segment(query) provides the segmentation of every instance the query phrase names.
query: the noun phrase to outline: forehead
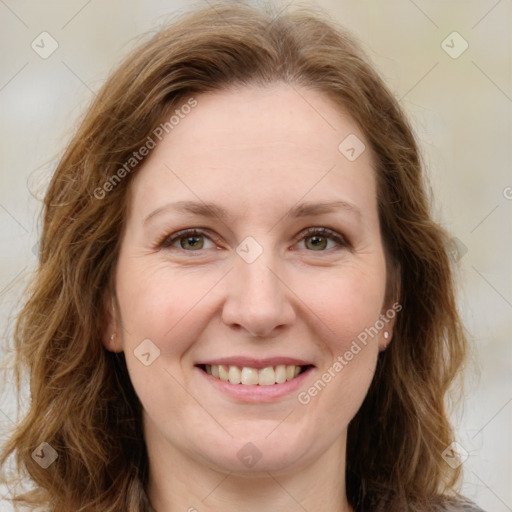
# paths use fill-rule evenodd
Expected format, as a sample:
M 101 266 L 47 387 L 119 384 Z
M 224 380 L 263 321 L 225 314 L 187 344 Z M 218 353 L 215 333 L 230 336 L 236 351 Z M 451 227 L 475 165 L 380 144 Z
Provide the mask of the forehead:
M 250 86 L 213 92 L 196 96 L 197 105 L 180 116 L 180 120 L 155 148 L 138 171 L 132 185 L 133 202 L 154 203 L 171 194 L 209 200 L 213 197 L 232 202 L 239 200 L 239 207 L 262 207 L 271 200 L 279 201 L 285 197 L 297 201 L 306 194 L 313 201 L 316 195 L 324 197 L 327 192 L 336 197 L 336 190 L 355 196 L 366 203 L 375 197 L 375 184 L 371 152 L 362 132 L 353 119 L 323 93 L 311 89 L 283 84 L 276 84 L 266 87 Z

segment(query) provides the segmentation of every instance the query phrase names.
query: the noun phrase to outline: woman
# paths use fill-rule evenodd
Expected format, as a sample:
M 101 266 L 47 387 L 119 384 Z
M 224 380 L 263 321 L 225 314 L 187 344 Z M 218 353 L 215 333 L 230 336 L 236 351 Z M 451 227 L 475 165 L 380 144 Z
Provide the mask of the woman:
M 39 268 L 15 332 L 20 365 L 30 369 L 32 404 L 4 449 L 3 460 L 12 454 L 37 486 L 15 501 L 56 511 L 140 511 L 209 510 L 440 511 L 479 510 L 454 492 L 461 468 L 453 448 L 453 432 L 446 415 L 443 398 L 463 363 L 466 340 L 457 312 L 444 231 L 430 219 L 417 145 L 400 107 L 349 36 L 329 22 L 303 10 L 275 17 L 244 5 L 219 4 L 190 14 L 160 32 L 127 58 L 100 91 L 58 165 L 46 196 Z

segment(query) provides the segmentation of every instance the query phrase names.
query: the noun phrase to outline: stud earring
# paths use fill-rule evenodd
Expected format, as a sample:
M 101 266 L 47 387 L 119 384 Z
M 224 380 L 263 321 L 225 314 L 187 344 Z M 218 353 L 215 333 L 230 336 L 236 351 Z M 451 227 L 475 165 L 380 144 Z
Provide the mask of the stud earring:
M 113 342 L 115 338 L 116 334 L 115 332 L 111 335 L 110 340 L 112 342 Z
M 389 333 L 388 331 L 384 331 L 383 335 L 386 340 L 389 338 Z

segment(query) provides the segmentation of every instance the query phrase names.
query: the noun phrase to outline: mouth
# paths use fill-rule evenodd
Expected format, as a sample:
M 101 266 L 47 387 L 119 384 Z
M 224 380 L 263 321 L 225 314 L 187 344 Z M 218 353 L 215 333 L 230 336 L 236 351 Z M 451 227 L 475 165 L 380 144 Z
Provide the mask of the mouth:
M 241 366 L 229 364 L 198 364 L 197 367 L 204 372 L 214 378 L 227 383 L 244 386 L 274 386 L 283 384 L 296 379 L 301 375 L 314 366 L 309 364 L 304 365 L 290 364 L 284 364 L 270 365 L 258 368 L 251 366 Z

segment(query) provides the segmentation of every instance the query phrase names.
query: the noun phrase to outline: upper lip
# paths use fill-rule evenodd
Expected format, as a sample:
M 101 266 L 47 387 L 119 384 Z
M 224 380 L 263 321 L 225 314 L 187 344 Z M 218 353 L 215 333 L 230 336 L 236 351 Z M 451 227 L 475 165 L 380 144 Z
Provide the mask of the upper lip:
M 278 356 L 269 358 L 256 358 L 241 356 L 235 357 L 227 357 L 201 361 L 196 365 L 221 365 L 243 367 L 248 367 L 258 369 L 269 367 L 273 367 L 281 365 L 312 366 L 312 363 L 307 361 L 295 358 Z

